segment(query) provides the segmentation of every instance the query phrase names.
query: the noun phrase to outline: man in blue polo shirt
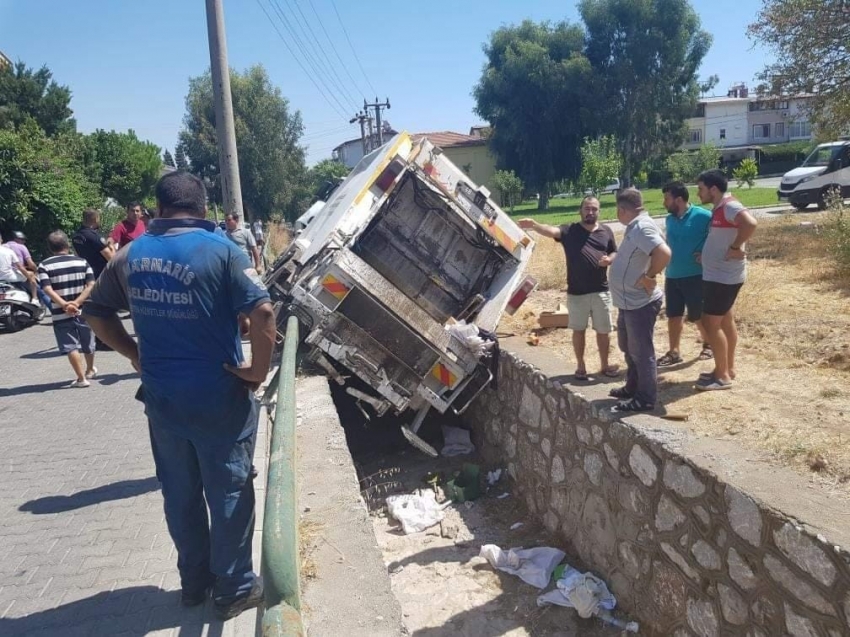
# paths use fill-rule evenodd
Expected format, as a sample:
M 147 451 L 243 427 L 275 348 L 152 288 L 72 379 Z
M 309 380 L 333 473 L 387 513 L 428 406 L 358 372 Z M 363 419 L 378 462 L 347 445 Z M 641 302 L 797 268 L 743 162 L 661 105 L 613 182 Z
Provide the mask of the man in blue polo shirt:
M 665 185 L 662 190 L 664 196 L 663 203 L 669 214 L 666 218 L 666 240 L 673 254 L 665 272 L 665 302 L 668 321 L 669 351 L 657 360 L 658 367 L 666 367 L 684 362 L 680 353 L 680 346 L 686 308 L 688 322 L 694 322 L 699 331 L 703 347 L 698 359 L 707 360 L 712 357 L 711 347 L 707 339 L 701 322 L 702 308 L 702 276 L 701 253 L 710 228 L 711 214 L 703 208 L 689 204 L 689 191 L 682 181 L 674 181 Z
M 253 571 L 252 552 L 255 500 L 251 473 L 259 410 L 253 392 L 268 372 L 275 335 L 274 315 L 267 291 L 247 258 L 233 242 L 214 234 L 214 224 L 206 220 L 205 189 L 200 179 L 179 170 L 162 177 L 156 187 L 159 217 L 151 221 L 147 233 L 116 254 L 101 275 L 83 312 L 98 337 L 125 357 L 141 372 L 143 394 L 157 476 L 162 486 L 166 521 L 177 551 L 184 606 L 203 604 L 212 589 L 217 614 L 225 620 L 263 602 L 263 586 Z M 251 363 L 244 364 L 237 323 L 239 313 L 250 317 Z M 139 341 L 138 345 L 128 334 L 115 313 L 129 308 Z

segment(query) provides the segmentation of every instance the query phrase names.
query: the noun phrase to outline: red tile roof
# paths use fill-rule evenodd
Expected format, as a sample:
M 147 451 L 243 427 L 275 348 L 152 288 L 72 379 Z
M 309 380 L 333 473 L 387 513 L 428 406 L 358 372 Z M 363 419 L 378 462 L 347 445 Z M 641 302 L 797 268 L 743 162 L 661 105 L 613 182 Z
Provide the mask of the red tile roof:
M 410 137 L 415 141 L 425 137 L 435 145 L 441 148 L 445 148 L 471 146 L 486 145 L 486 139 L 465 134 L 449 131 L 440 131 L 442 132 L 420 133 L 414 134 Z

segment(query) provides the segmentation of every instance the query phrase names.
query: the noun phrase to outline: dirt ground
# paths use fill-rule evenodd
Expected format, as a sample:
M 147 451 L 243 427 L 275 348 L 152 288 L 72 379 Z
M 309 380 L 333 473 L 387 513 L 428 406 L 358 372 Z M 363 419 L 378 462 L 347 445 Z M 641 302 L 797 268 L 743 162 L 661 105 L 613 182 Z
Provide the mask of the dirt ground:
M 401 604 L 404 623 L 410 635 L 417 637 L 522 637 L 526 636 L 597 637 L 620 635 L 620 631 L 603 626 L 599 620 L 579 618 L 574 610 L 560 607 L 538 607 L 535 600 L 541 592 L 514 576 L 495 570 L 479 554 L 481 544 L 495 544 L 505 549 L 513 547 L 556 546 L 542 527 L 529 523 L 523 505 L 512 496 L 497 498 L 505 492 L 506 481 L 493 487 L 489 493 L 472 503 L 449 506 L 443 523 L 420 533 L 404 535 L 398 523 L 379 509 L 387 493 L 408 493 L 425 485 L 422 479 L 428 472 L 439 471 L 448 477 L 465 462 L 478 462 L 474 456 L 450 459 L 431 459 L 408 447 L 376 459 L 361 468 L 367 477 L 362 483 L 368 495 L 381 492 L 369 500 L 376 506 L 373 519 L 375 534 L 391 576 L 393 592 Z M 510 527 L 518 521 L 526 521 L 521 527 L 511 532 Z
M 696 328 L 686 325 L 682 340 L 683 364 L 664 369 L 659 376 L 660 400 L 668 410 L 688 413 L 689 421 L 680 424 L 700 435 L 733 439 L 751 448 L 767 452 L 776 462 L 790 465 L 810 477 L 811 482 L 844 498 L 850 497 L 850 313 L 850 280 L 837 274 L 824 248 L 824 214 L 809 214 L 762 220 L 750 247 L 749 275 L 736 306 L 739 335 L 736 385 L 730 391 L 701 393 L 692 389 L 699 373 L 712 370 L 711 362 L 696 361 L 700 348 Z M 537 330 L 537 314 L 565 302 L 565 266 L 561 245 L 543 238 L 539 241 L 529 271 L 540 280 L 540 287 L 513 317 L 505 317 L 500 326 L 501 332 L 539 336 L 539 346 L 564 359 L 571 373 L 575 364 L 569 329 Z M 655 344 L 659 356 L 668 350 L 666 320 L 662 311 L 655 333 Z M 594 336 L 588 332 L 586 359 L 589 371 L 598 370 L 598 356 Z M 622 355 L 616 349 L 616 334 L 612 334 L 613 362 L 623 365 Z

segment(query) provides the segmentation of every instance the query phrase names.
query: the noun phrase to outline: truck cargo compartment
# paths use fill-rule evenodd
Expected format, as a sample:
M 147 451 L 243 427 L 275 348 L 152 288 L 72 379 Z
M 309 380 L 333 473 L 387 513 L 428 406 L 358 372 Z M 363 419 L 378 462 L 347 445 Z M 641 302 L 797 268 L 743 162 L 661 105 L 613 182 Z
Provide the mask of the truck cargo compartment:
M 442 195 L 426 185 L 410 172 L 406 172 L 374 218 L 352 247 L 353 251 L 437 321 L 442 324 L 450 317 L 459 315 L 478 294 L 487 295 L 487 289 L 500 269 L 513 257 L 492 242 Z

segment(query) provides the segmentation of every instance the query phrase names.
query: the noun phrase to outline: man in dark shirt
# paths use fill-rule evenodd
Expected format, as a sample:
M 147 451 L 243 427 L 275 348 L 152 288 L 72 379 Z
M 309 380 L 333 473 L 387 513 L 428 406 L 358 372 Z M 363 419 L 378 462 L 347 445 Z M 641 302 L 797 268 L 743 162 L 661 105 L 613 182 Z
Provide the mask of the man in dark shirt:
M 584 358 L 586 330 L 590 319 L 595 330 L 601 365 L 601 374 L 613 377 L 618 374 L 617 366 L 609 365 L 610 333 L 613 329 L 611 313 L 612 309 L 611 297 L 608 289 L 607 268 L 612 262 L 617 249 L 612 231 L 607 226 L 598 224 L 600 204 L 596 197 L 587 197 L 581 202 L 580 223 L 566 224 L 559 227 L 539 223 L 532 219 L 521 219 L 518 225 L 560 242 L 564 248 L 567 264 L 567 301 L 569 316 L 569 328 L 573 330 L 572 342 L 577 362 L 575 380 L 587 380 L 588 376 Z
M 99 233 L 100 212 L 95 209 L 86 209 L 83 214 L 83 226 L 72 236 L 72 242 L 76 254 L 86 260 L 93 270 L 95 279 L 99 277 L 101 273 L 114 254 L 114 250 L 109 246 L 107 241 Z

